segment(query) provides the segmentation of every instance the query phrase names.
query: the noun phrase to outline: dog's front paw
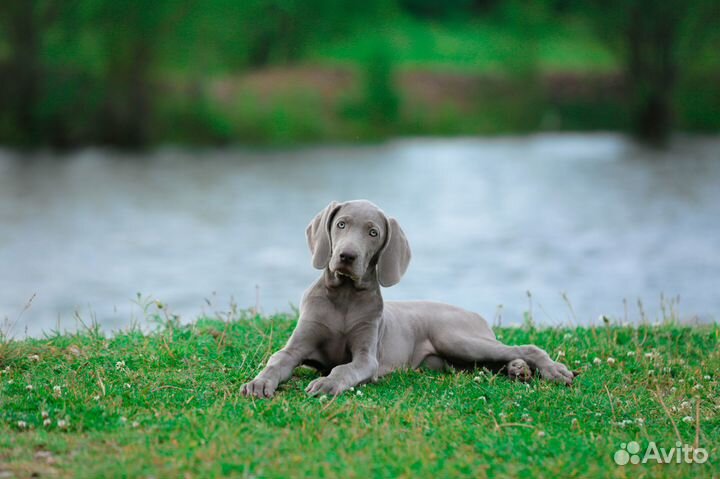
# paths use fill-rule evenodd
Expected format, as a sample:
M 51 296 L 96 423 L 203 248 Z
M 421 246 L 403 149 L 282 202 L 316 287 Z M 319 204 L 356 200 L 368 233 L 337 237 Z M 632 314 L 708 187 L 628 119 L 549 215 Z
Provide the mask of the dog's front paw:
M 243 385 L 241 389 L 241 394 L 248 397 L 267 398 L 273 397 L 277 386 L 277 382 L 267 379 L 257 378 Z
M 321 377 L 314 380 L 307 386 L 306 391 L 308 394 L 313 396 L 326 394 L 327 395 L 337 396 L 347 389 L 341 383 L 334 379 L 327 377 Z
M 539 372 L 544 379 L 551 381 L 564 383 L 568 385 L 572 384 L 574 376 L 572 372 L 562 363 L 551 361 L 549 364 L 543 367 L 539 368 Z

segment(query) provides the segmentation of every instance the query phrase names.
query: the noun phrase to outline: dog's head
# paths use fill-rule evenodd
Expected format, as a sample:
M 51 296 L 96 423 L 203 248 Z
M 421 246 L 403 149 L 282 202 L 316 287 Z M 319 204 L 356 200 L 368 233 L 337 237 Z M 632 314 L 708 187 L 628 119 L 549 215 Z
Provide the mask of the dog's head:
M 395 219 L 388 217 L 374 204 L 365 200 L 356 200 L 343 203 L 332 202 L 323 210 L 318 213 L 308 226 L 306 232 L 308 244 L 313 257 L 313 266 L 318 269 L 328 268 L 330 273 L 338 277 L 346 277 L 352 279 L 355 284 L 367 279 L 367 275 L 376 269 L 377 279 L 382 286 L 389 287 L 400 281 L 408 266 L 411 256 L 411 252 L 405 234 Z

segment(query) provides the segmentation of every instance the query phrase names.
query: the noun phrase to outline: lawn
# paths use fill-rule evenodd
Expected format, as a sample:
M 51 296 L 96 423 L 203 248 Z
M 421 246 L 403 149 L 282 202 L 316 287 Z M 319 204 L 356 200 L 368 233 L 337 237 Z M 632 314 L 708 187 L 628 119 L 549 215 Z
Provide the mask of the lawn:
M 513 382 L 482 370 L 445 374 L 423 370 L 398 372 L 334 399 L 308 397 L 302 390 L 317 373 L 301 368 L 272 400 L 251 400 L 239 396 L 240 385 L 255 375 L 269 355 L 286 340 L 295 324 L 295 316 L 254 317 L 248 314 L 201 319 L 187 326 L 157 310 L 153 332 L 132 329 L 109 335 L 92 326 L 79 333 L 48 334 L 47 338 L 0 342 L 0 477 L 374 477 L 699 477 L 717 477 L 720 473 L 719 326 L 687 327 L 668 322 L 659 325 L 550 328 L 497 328 L 498 335 L 508 344 L 536 343 L 580 373 L 572 388 L 536 380 L 529 383 Z M 679 441 L 707 449 L 710 458 L 703 464 L 648 464 L 617 466 L 612 455 L 628 441 L 638 441 L 642 454 L 650 441 L 669 451 Z

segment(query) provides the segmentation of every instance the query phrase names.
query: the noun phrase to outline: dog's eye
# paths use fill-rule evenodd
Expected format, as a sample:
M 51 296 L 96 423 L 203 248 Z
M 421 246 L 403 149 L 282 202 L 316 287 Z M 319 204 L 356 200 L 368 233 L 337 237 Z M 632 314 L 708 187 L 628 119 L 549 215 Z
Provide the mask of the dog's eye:
M 340 221 L 337 223 L 337 227 L 340 229 L 344 229 L 346 225 L 344 221 Z
M 378 231 L 375 229 L 373 228 L 369 230 L 369 235 L 372 237 L 377 237 L 378 235 Z

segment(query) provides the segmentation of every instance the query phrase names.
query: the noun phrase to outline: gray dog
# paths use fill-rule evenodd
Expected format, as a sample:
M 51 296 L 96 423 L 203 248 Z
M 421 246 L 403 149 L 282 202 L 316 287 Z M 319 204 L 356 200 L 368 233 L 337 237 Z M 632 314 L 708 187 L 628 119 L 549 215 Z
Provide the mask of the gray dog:
M 545 351 L 533 345 L 507 346 L 498 341 L 485 320 L 479 315 L 453 306 L 430 302 L 383 302 L 380 286 L 389 287 L 398 283 L 408 267 L 411 253 L 405 234 L 395 219 L 387 216 L 375 205 L 363 199 L 342 203 L 332 202 L 312 220 L 306 231 L 314 267 L 323 271 L 322 276 L 304 293 L 297 326 L 284 348 L 271 356 L 266 366 L 256 378 L 242 387 L 243 396 L 272 397 L 279 384 L 289 379 L 297 366 L 303 364 L 314 367 L 327 375 L 314 379 L 305 390 L 310 394 L 337 395 L 354 386 L 370 381 L 401 368 L 416 368 L 422 365 L 434 369 L 443 369 L 449 366 L 472 367 L 479 365 L 504 369 L 512 377 L 528 380 L 531 370 L 538 372 L 544 379 L 570 384 L 574 375 L 562 364 L 553 361 Z

